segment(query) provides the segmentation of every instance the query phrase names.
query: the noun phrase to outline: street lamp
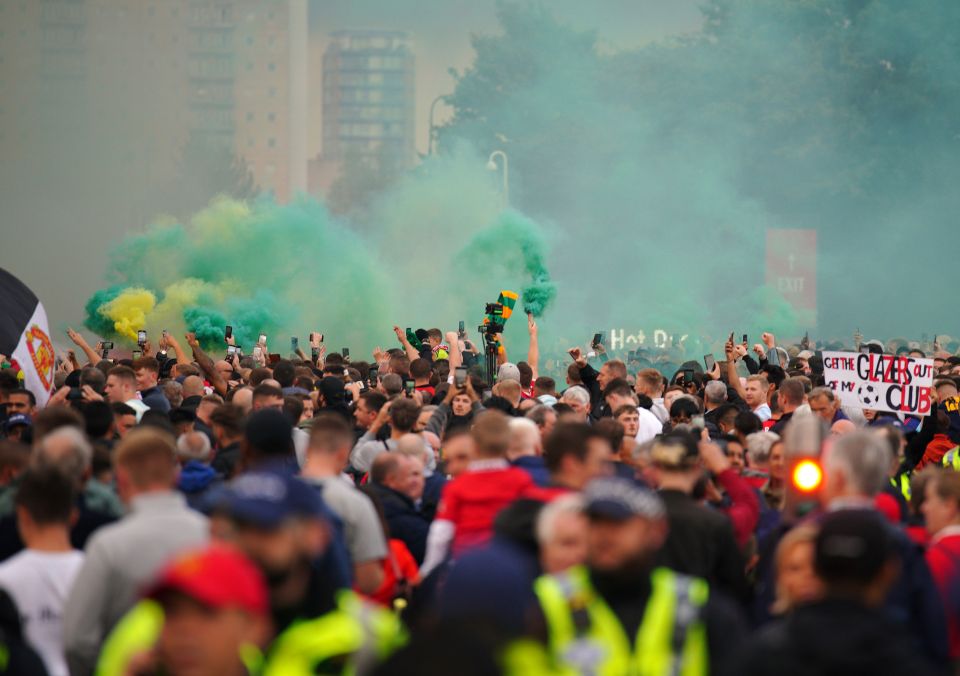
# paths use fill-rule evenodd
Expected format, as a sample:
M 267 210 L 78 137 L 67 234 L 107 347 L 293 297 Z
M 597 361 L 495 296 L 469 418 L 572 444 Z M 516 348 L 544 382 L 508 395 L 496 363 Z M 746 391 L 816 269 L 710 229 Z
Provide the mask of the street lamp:
M 439 102 L 447 103 L 447 95 L 439 95 L 431 103 L 429 111 L 429 123 L 428 146 L 428 156 L 434 154 L 436 130 L 434 123 L 434 115 L 435 105 Z
M 497 171 L 499 167 L 495 160 L 498 156 L 501 158 L 503 166 L 503 198 L 505 207 L 509 206 L 509 185 L 508 162 L 507 154 L 501 150 L 495 150 L 489 157 L 487 165 L 487 169 L 491 171 Z

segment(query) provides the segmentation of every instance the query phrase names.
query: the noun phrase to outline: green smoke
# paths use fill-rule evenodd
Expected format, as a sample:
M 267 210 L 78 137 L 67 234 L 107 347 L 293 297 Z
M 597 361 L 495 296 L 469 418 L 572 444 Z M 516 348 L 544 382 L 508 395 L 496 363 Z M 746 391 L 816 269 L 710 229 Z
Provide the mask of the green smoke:
M 319 202 L 304 197 L 282 207 L 266 197 L 249 204 L 220 197 L 185 224 L 161 219 L 143 232 L 126 237 L 112 252 L 107 277 L 116 284 L 93 295 L 87 304 L 87 327 L 101 333 L 112 334 L 101 309 L 125 290 L 136 287 L 152 292 L 158 304 L 146 314 L 146 328 L 153 336 L 163 329 L 193 331 L 206 349 L 222 348 L 224 325 L 232 325 L 237 342 L 251 350 L 260 332 L 266 332 L 271 350 L 285 352 L 290 336 L 317 330 L 346 345 L 369 345 L 384 315 L 385 280 L 362 241 L 342 225 L 336 222 Z
M 521 293 L 525 311 L 539 318 L 557 294 L 556 285 L 552 282 L 545 263 L 546 247 L 543 234 L 538 225 L 528 218 L 514 211 L 507 211 L 500 215 L 495 224 L 474 236 L 458 255 L 458 259 L 475 272 L 498 273 L 504 285 L 523 284 Z
M 87 302 L 84 307 L 86 315 L 84 325 L 90 330 L 103 337 L 112 338 L 116 337 L 113 321 L 98 312 L 99 308 L 106 305 L 117 297 L 123 289 L 119 284 L 104 289 L 96 291 Z
M 269 349 L 285 353 L 290 335 L 304 336 L 314 330 L 327 334 L 327 343 L 362 350 L 390 343 L 390 327 L 398 323 L 450 327 L 481 309 L 502 287 L 523 287 L 525 307 L 539 316 L 557 293 L 546 266 L 544 235 L 533 221 L 513 211 L 496 217 L 500 199 L 482 162 L 466 148 L 461 155 L 430 161 L 404 179 L 375 207 L 366 240 L 352 231 L 353 225 L 333 219 L 321 203 L 305 197 L 283 206 L 263 197 L 250 204 L 220 197 L 183 224 L 165 217 L 124 239 L 112 252 L 107 278 L 116 284 L 94 294 L 87 304 L 87 327 L 105 335 L 115 335 L 114 324 L 139 327 L 142 317 L 151 336 L 165 330 L 194 332 L 205 349 L 223 349 L 224 325 L 232 325 L 237 342 L 250 352 L 260 332 L 267 333 Z M 145 309 L 141 293 L 125 304 L 112 303 L 110 319 L 102 313 L 109 302 L 136 289 L 151 293 L 157 302 Z M 424 293 L 424 279 L 410 272 L 417 269 L 453 283 L 436 285 L 436 293 Z M 466 271 L 458 264 L 464 257 L 474 262 Z M 490 286 L 489 273 L 495 268 L 499 275 Z
M 542 4 L 500 3 L 500 31 L 474 38 L 474 64 L 459 75 L 450 101 L 457 114 L 441 132 L 440 151 L 465 140 L 485 152 L 503 148 L 510 156 L 511 198 L 519 209 L 555 226 L 551 264 L 563 288 L 562 309 L 581 336 L 611 325 L 716 337 L 777 326 L 785 338 L 803 334 L 849 336 L 860 321 L 875 332 L 917 334 L 940 319 L 935 304 L 917 304 L 912 284 L 882 284 L 883 270 L 896 270 L 903 279 L 927 278 L 921 242 L 952 241 L 960 198 L 953 185 L 960 166 L 956 120 L 960 111 L 960 50 L 956 50 L 960 3 L 884 0 L 780 2 L 765 0 L 706 0 L 702 31 L 679 40 L 620 50 L 593 31 L 559 22 Z M 768 228 L 811 228 L 818 231 L 819 318 L 797 316 L 765 283 L 765 235 Z M 883 302 L 872 302 L 864 287 L 883 288 Z M 909 318 L 889 307 L 910 307 Z

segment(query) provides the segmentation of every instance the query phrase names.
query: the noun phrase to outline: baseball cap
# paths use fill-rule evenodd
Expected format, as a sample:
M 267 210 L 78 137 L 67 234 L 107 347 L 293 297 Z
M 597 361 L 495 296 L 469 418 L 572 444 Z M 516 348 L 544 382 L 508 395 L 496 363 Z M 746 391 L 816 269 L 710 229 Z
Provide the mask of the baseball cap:
M 170 591 L 180 592 L 211 608 L 236 608 L 258 615 L 267 615 L 269 611 L 268 591 L 260 570 L 240 552 L 226 545 L 212 545 L 204 549 L 185 553 L 178 556 L 165 567 L 144 596 L 155 599 Z
M 588 516 L 596 516 L 616 520 L 626 520 L 637 516 L 649 519 L 662 518 L 665 514 L 665 508 L 660 498 L 653 492 L 640 486 L 628 479 L 616 477 L 607 477 L 593 480 L 586 487 L 584 493 L 585 511 Z
M 815 355 L 814 351 L 808 350 L 801 350 L 797 355 L 797 359 L 809 359 Z
M 25 414 L 15 414 L 6 419 L 3 430 L 8 431 L 17 426 L 23 426 L 32 427 L 32 421 L 31 417 Z
M 327 513 L 318 491 L 301 480 L 279 471 L 267 471 L 261 470 L 240 475 L 214 497 L 211 502 L 214 511 L 224 513 L 237 520 L 267 529 L 276 528 L 288 519 L 295 517 L 325 518 Z
M 512 380 L 520 382 L 520 373 L 519 369 L 514 363 L 506 362 L 499 367 L 497 381 Z
M 867 583 L 875 578 L 892 553 L 892 541 L 881 515 L 875 511 L 850 509 L 828 513 L 820 521 L 820 529 L 815 542 L 815 569 L 818 575 L 827 582 L 848 581 Z

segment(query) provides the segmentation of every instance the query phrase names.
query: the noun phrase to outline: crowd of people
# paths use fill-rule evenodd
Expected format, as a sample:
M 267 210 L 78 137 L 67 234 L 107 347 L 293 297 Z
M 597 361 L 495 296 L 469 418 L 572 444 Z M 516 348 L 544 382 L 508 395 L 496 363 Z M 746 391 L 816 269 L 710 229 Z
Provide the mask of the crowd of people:
M 527 361 L 511 361 L 502 348 L 489 374 L 480 349 L 457 331 L 394 329 L 398 345 L 362 361 L 326 351 L 320 333 L 310 334 L 310 353 L 272 354 L 263 335 L 252 355 L 242 356 L 228 335 L 221 354 L 209 354 L 192 334 L 139 342 L 137 359 L 116 359 L 72 330 L 73 349 L 58 364 L 55 390 L 44 407 L 0 355 L 0 673 L 61 675 L 486 674 L 946 674 L 960 666 L 960 358 L 932 345 L 855 344 L 873 353 L 902 352 L 934 359 L 933 411 L 922 418 L 845 407 L 823 380 L 823 360 L 808 342 L 782 346 L 770 333 L 754 346 L 730 338 L 716 361 L 683 363 L 666 375 L 633 352 L 626 361 L 609 357 L 600 343 L 570 349 L 564 382 L 539 373 L 537 324 L 530 317 Z M 790 472 L 801 449 L 824 473 L 816 490 L 800 495 Z

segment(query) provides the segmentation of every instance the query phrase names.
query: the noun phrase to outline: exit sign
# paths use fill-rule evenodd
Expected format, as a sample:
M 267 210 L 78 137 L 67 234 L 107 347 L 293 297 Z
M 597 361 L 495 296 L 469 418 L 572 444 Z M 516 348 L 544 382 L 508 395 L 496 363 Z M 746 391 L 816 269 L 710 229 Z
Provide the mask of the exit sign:
M 802 325 L 815 327 L 817 317 L 816 266 L 817 250 L 817 234 L 815 229 L 767 229 L 766 234 L 766 284 L 776 290 L 794 309 Z

